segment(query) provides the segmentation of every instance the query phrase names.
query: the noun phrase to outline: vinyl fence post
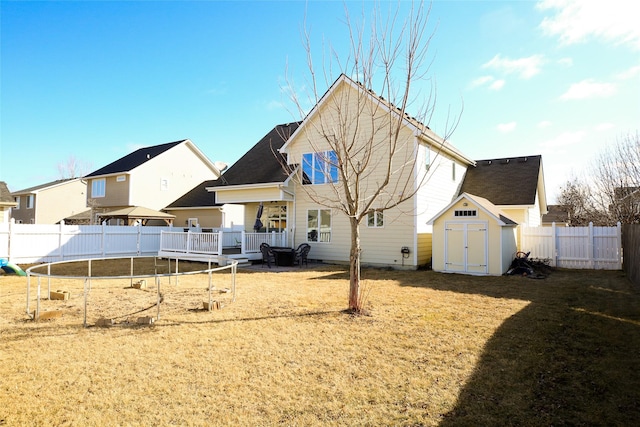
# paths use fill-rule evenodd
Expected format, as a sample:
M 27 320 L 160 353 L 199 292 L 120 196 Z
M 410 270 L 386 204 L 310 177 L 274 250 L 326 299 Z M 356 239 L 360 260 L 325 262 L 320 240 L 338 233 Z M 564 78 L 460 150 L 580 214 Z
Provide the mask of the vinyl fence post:
M 557 267 L 558 260 L 557 245 L 557 237 L 556 224 L 554 221 L 552 224 L 551 246 L 551 263 L 553 267 Z
M 101 247 L 102 257 L 105 257 L 106 251 L 106 230 L 107 232 L 106 225 L 106 221 L 103 221 L 101 225 L 102 225 L 101 242 Z
M 616 239 L 616 251 L 617 257 L 616 255 L 617 263 L 617 269 L 622 269 L 622 239 L 621 222 L 617 222 Z
M 595 268 L 594 263 L 594 251 L 595 241 L 593 229 L 593 224 L 594 223 L 590 222 L 588 228 L 588 264 L 591 269 Z
M 64 220 L 61 220 L 59 224 L 58 233 L 58 250 L 60 261 L 64 261 L 63 240 L 63 236 Z

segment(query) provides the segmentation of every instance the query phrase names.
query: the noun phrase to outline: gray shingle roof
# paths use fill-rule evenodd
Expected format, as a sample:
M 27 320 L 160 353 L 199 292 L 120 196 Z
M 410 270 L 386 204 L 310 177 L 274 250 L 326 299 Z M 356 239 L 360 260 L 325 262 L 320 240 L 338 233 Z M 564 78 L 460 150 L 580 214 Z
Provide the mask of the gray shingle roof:
M 286 164 L 286 160 L 282 156 L 277 150 L 282 147 L 291 134 L 298 128 L 300 122 L 294 123 L 282 124 L 275 127 L 248 151 L 222 175 L 222 177 L 214 182 L 210 187 L 217 187 L 231 185 L 242 185 L 266 183 L 283 182 L 288 178 L 288 174 L 284 170 L 282 165 Z
M 66 182 L 76 180 L 80 178 L 69 178 L 67 179 L 61 179 L 42 184 L 24 189 L 12 192 L 12 194 L 18 194 L 29 193 L 50 187 Z
M 208 192 L 205 188 L 212 186 L 217 180 L 207 180 L 198 185 L 188 192 L 170 204 L 165 209 L 189 207 L 204 207 L 223 206 L 220 204 L 215 204 L 215 193 Z
M 482 197 L 497 205 L 535 205 L 541 162 L 541 155 L 481 160 L 477 161 L 475 167 L 469 166 L 465 175 L 459 194 L 468 193 Z
M 141 165 L 166 151 L 187 140 L 182 140 L 139 149 L 103 167 L 85 176 L 87 177 L 92 177 L 127 172 Z

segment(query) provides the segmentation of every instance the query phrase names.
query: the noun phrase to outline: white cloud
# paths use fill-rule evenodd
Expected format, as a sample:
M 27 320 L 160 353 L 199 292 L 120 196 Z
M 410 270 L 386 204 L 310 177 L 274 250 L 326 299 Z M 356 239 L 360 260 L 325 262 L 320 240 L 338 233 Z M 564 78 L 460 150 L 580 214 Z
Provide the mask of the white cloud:
M 499 90 L 503 88 L 505 84 L 505 80 L 500 79 L 495 81 L 489 85 L 489 89 L 494 90 Z
M 557 61 L 559 65 L 564 66 L 562 67 L 568 68 L 573 66 L 573 59 L 568 57 L 564 57 L 566 58 L 562 58 Z
M 502 133 L 508 133 L 513 131 L 516 127 L 516 122 L 510 122 L 508 123 L 498 124 L 496 127 L 497 130 Z
M 553 122 L 546 120 L 543 121 L 539 122 L 537 126 L 539 128 L 546 128 L 551 126 Z
M 542 55 L 534 55 L 527 57 L 515 59 L 506 58 L 502 58 L 499 53 L 488 62 L 482 65 L 482 68 L 488 68 L 497 70 L 509 74 L 513 73 L 518 74 L 520 78 L 528 79 L 540 73 L 541 71 L 541 67 L 545 61 Z
M 582 141 L 587 134 L 585 131 L 577 131 L 571 132 L 567 131 L 562 133 L 554 138 L 543 142 L 540 145 L 540 147 L 548 149 L 557 149 L 577 144 Z
M 615 125 L 611 123 L 608 123 L 604 122 L 606 123 L 601 123 L 597 125 L 596 125 L 594 129 L 597 131 L 605 131 L 611 129 L 615 127 Z
M 596 98 L 602 98 L 612 96 L 616 91 L 616 85 L 612 83 L 601 83 L 597 82 L 592 79 L 586 79 L 576 83 L 572 84 L 566 92 L 560 96 L 560 100 L 574 100 Z
M 626 80 L 640 76 L 640 65 L 638 65 L 630 68 L 616 75 L 616 78 L 620 80 Z
M 473 80 L 470 84 L 471 87 L 475 87 L 482 86 L 491 82 L 494 81 L 494 77 L 490 76 L 482 76 Z
M 637 2 L 628 0 L 610 0 L 606 1 L 594 0 L 542 0 L 537 5 L 538 10 L 548 11 L 552 14 L 544 18 L 539 26 L 546 35 L 559 37 L 560 42 L 567 45 L 584 42 L 590 39 L 596 39 L 616 45 L 628 45 L 636 49 L 640 49 L 640 27 L 638 23 Z

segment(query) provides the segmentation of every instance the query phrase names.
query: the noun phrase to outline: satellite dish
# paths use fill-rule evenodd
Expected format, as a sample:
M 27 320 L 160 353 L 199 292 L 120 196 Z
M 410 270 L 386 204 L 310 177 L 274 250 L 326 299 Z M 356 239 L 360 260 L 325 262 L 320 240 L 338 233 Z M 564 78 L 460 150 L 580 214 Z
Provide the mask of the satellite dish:
M 214 166 L 221 172 L 227 169 L 228 167 L 228 165 L 224 162 L 220 161 L 216 161 L 215 163 L 214 161 Z

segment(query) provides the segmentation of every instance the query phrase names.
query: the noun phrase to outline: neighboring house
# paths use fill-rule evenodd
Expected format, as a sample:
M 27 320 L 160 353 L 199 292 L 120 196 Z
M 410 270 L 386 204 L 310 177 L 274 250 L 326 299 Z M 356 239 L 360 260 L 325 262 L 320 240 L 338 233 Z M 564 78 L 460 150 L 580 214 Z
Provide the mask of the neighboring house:
M 226 228 L 232 228 L 244 225 L 244 209 L 242 205 L 220 204 L 215 201 L 215 193 L 208 192 L 206 188 L 216 184 L 216 180 L 208 180 L 201 183 L 163 209 L 163 211 L 175 216 L 174 226 L 201 229 Z M 224 180 L 225 173 L 220 180 Z
M 570 221 L 568 209 L 564 206 L 560 205 L 548 205 L 547 208 L 548 212 L 542 216 L 542 226 L 551 226 L 555 223 L 556 226 L 570 226 Z
M 139 218 L 136 213 L 128 208 L 142 207 L 151 212 L 148 219 L 156 220 L 152 224 L 164 225 L 166 220 L 157 220 L 167 216 L 161 210 L 204 181 L 217 179 L 222 173 L 189 139 L 139 149 L 83 177 L 88 183 L 87 205 L 92 211 L 92 223 L 100 223 L 102 219 L 114 218 L 109 223 L 119 223 L 146 222 L 146 218 Z M 114 212 L 118 215 L 109 215 Z
M 290 178 L 293 173 L 305 174 L 305 183 L 312 186 L 315 194 L 331 194 L 333 186 L 327 185 L 327 181 L 338 179 L 330 169 L 322 177 L 306 166 L 319 161 L 321 151 L 330 158 L 322 139 L 315 131 L 339 103 L 341 114 L 351 116 L 347 123 L 366 122 L 391 118 L 400 122 L 401 147 L 394 158 L 399 165 L 416 156 L 420 168 L 412 171 L 409 191 L 418 190 L 414 197 L 397 207 L 374 213 L 363 221 L 360 228 L 362 251 L 361 261 L 363 265 L 415 268 L 429 262 L 431 257 L 431 227 L 426 221 L 451 202 L 460 187 L 466 168 L 475 164 L 451 145 L 444 141 L 427 127 L 408 116 L 401 117 L 399 110 L 345 75 L 341 75 L 301 124 L 278 125 L 226 172 L 223 178 L 207 189 L 215 192 L 218 203 L 240 203 L 245 205 L 245 221 L 247 232 L 256 219 L 255 212 L 261 212 L 262 232 L 288 230 L 290 246 L 308 242 L 312 247 L 310 258 L 341 263 L 348 262 L 351 243 L 349 220 L 344 214 L 313 202 L 304 189 L 298 187 L 299 180 Z M 380 178 L 374 167 L 368 180 L 374 184 Z
M 542 216 L 547 213 L 547 206 L 541 155 L 481 160 L 476 161 L 475 167 L 469 167 L 458 194 L 467 193 L 487 199 L 508 216 L 519 224 L 531 226 L 540 226 L 542 222 Z
M 71 178 L 58 180 L 22 190 L 11 192 L 17 205 L 11 212 L 11 216 L 16 223 L 33 224 L 56 224 L 68 217 L 86 211 L 87 184 L 82 178 Z
M 0 223 L 5 223 L 9 222 L 9 218 L 11 210 L 17 206 L 17 203 L 12 196 L 9 190 L 7 185 L 5 181 L 0 181 Z

